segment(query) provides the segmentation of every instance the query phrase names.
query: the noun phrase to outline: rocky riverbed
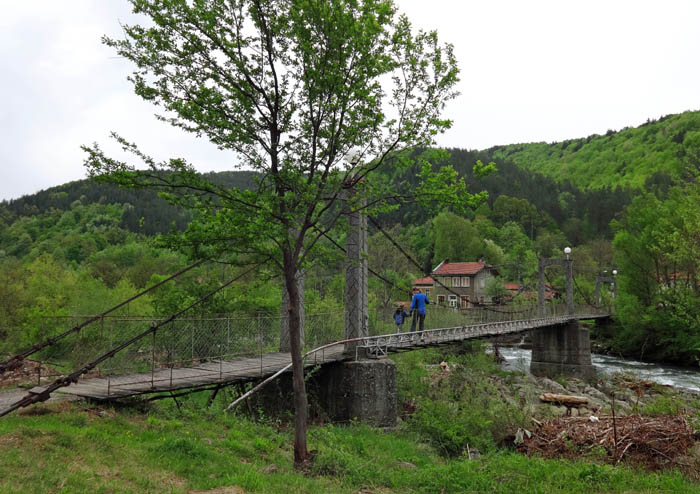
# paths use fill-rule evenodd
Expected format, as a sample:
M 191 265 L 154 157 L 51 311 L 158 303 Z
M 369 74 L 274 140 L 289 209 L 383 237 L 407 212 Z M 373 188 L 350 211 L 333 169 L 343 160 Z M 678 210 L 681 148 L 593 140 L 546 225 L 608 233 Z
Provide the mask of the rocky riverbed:
M 677 468 L 696 480 L 700 474 L 700 392 L 664 385 L 627 374 L 607 375 L 593 382 L 563 377 L 553 379 L 533 376 L 523 372 L 516 372 L 491 378 L 503 400 L 522 409 L 531 418 L 532 424 L 517 431 L 512 439 L 516 448 L 523 453 L 553 458 L 569 458 L 590 457 L 593 461 L 615 463 L 623 462 L 648 469 Z
M 589 416 L 599 414 L 612 414 L 614 406 L 615 413 L 622 416 L 652 410 L 662 412 L 661 408 L 667 407 L 669 412 L 681 412 L 684 407 L 692 407 L 693 402 L 700 402 L 700 393 L 675 388 L 623 375 L 609 377 L 590 383 L 574 378 L 559 378 L 555 380 L 542 377 L 536 377 L 526 373 L 518 373 L 494 379 L 505 400 L 526 408 L 532 416 L 546 418 L 562 416 Z M 588 403 L 578 406 L 568 406 L 555 402 L 543 402 L 541 396 L 546 393 L 559 394 L 586 398 Z

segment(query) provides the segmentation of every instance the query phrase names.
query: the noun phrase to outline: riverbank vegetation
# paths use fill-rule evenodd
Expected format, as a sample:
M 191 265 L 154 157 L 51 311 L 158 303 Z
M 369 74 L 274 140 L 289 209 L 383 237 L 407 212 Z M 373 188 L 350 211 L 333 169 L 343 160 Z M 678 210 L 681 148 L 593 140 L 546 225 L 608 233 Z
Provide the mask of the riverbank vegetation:
M 0 420 L 0 492 L 73 493 L 113 492 L 128 493 L 290 493 L 446 493 L 477 492 L 588 493 L 602 490 L 612 493 L 697 493 L 698 485 L 690 475 L 671 466 L 650 472 L 610 461 L 603 448 L 569 456 L 577 459 L 548 459 L 516 453 L 512 439 L 519 427 L 535 431 L 532 413 L 544 421 L 543 411 L 534 412 L 519 402 L 516 382 L 529 382 L 519 374 L 501 372 L 490 357 L 471 345 L 460 356 L 446 350 L 428 350 L 396 356 L 400 404 L 403 411 L 398 427 L 386 431 L 358 424 L 332 425 L 318 423 L 309 428 L 309 448 L 315 452 L 313 462 L 305 473 L 292 470 L 292 429 L 284 419 L 257 413 L 255 417 L 224 414 L 222 409 L 233 398 L 229 390 L 221 392 L 212 406 L 207 408 L 208 393 L 172 400 L 115 407 L 84 403 L 63 403 L 38 406 Z M 682 413 L 697 418 L 700 404 L 689 403 Z M 656 415 L 666 416 L 670 409 L 655 406 Z M 537 387 L 526 386 L 528 393 L 537 393 Z M 501 393 L 507 393 L 508 401 L 501 399 Z

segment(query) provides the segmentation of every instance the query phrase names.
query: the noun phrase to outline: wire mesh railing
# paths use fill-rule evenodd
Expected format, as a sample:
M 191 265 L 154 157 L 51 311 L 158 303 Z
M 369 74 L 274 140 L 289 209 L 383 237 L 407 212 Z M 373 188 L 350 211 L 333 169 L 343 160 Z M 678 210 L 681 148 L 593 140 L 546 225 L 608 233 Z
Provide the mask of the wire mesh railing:
M 158 369 L 194 367 L 204 362 L 256 357 L 280 351 L 280 335 L 284 317 L 265 314 L 224 314 L 220 315 L 204 315 L 178 318 L 121 351 L 95 368 L 91 375 L 109 375 L 146 372 Z M 44 350 L 37 355 L 37 360 L 49 363 L 60 369 L 78 368 L 156 324 L 162 319 L 155 316 L 115 315 L 103 317 L 57 344 Z M 497 309 L 480 307 L 463 309 L 434 306 L 429 308 L 424 324 L 425 330 L 507 321 L 530 319 L 540 317 L 537 306 L 502 306 Z M 307 314 L 304 321 L 305 349 L 315 348 L 344 339 L 344 312 L 338 311 L 333 313 Z M 393 318 L 394 308 L 370 310 L 368 325 L 369 337 L 395 333 L 397 328 Z M 92 316 L 51 316 L 45 327 L 54 331 L 77 325 Z M 551 304 L 546 307 L 545 317 L 567 316 L 566 304 Z M 576 315 L 594 315 L 592 307 L 577 307 Z M 412 319 L 408 317 L 402 329 L 410 332 Z

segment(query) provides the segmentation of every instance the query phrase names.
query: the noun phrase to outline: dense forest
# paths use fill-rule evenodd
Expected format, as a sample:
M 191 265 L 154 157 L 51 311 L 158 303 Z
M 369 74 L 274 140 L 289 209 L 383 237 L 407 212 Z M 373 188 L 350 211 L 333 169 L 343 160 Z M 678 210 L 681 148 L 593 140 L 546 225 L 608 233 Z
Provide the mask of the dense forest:
M 612 290 L 603 290 L 604 303 L 617 303 L 617 327 L 597 335 L 609 348 L 628 355 L 693 364 L 700 346 L 700 292 L 698 283 L 700 220 L 700 187 L 694 178 L 698 154 L 692 145 L 698 114 L 690 113 L 670 117 L 574 145 L 560 146 L 562 160 L 596 175 L 596 160 L 585 161 L 577 152 L 598 146 L 611 161 L 603 168 L 611 175 L 600 183 L 539 173 L 522 161 L 527 154 L 545 172 L 551 172 L 546 158 L 526 149 L 553 149 L 557 146 L 532 145 L 476 151 L 452 149 L 443 163 L 451 164 L 466 180 L 470 193 L 487 192 L 489 197 L 466 215 L 445 210 L 433 215 L 407 201 L 379 217 L 377 222 L 409 255 L 404 257 L 384 234 L 370 227 L 369 268 L 378 275 L 370 278 L 370 303 L 373 309 L 389 307 L 394 301 L 404 299 L 411 282 L 427 273 L 444 258 L 465 261 L 484 260 L 497 268 L 501 278 L 488 289 L 502 295 L 505 282 L 515 282 L 526 288 L 535 289 L 538 257 L 560 256 L 564 246 L 573 247 L 577 304 L 592 304 L 596 276 L 613 269 L 619 270 L 619 298 L 612 300 Z M 167 249 L 164 234 L 182 232 L 193 214 L 170 205 L 153 191 L 127 189 L 80 180 L 0 204 L 0 332 L 3 336 L 0 351 L 10 351 L 34 341 L 49 315 L 97 313 L 187 265 L 190 252 Z M 265 265 L 198 309 L 202 312 L 263 312 L 273 314 L 280 310 L 280 275 Z M 342 234 L 327 242 L 323 261 L 307 272 L 306 295 L 307 314 L 342 310 L 343 254 L 334 244 L 343 244 Z M 170 314 L 240 268 L 225 266 L 219 269 L 199 268 L 156 297 L 145 297 L 130 307 L 131 313 Z M 613 170 L 618 150 L 649 141 L 653 132 L 657 159 L 669 154 L 660 147 L 671 146 L 667 167 L 651 163 L 650 151 L 641 151 L 643 164 L 630 157 L 623 170 Z M 229 172 L 209 175 L 220 184 L 249 189 L 256 178 L 251 172 Z M 416 167 L 377 179 L 389 181 L 399 194 L 410 191 L 415 182 Z M 498 170 L 484 177 L 473 174 L 476 161 L 492 161 Z M 564 291 L 563 275 L 554 270 L 547 277 L 554 287 Z M 529 303 L 516 298 L 512 303 Z
M 662 185 L 672 180 L 688 178 L 689 168 L 696 172 L 700 166 L 700 111 L 665 116 L 655 120 L 649 120 L 639 127 L 623 129 L 619 131 L 609 130 L 603 135 L 594 134 L 584 138 L 567 140 L 562 142 L 515 144 L 490 148 L 485 152 L 494 159 L 507 159 L 522 168 L 542 173 L 553 178 L 558 182 L 569 181 L 584 189 L 626 188 L 639 189 Z

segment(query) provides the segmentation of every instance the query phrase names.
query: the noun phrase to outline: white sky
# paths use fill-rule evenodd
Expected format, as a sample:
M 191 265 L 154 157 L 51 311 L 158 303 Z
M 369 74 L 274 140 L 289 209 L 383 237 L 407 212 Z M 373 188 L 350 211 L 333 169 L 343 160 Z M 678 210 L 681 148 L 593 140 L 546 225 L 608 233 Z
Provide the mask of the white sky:
M 438 29 L 441 40 L 453 43 L 461 68 L 460 97 L 448 106 L 447 116 L 455 121 L 452 129 L 438 139 L 442 146 L 481 149 L 500 144 L 563 140 L 639 124 L 667 114 L 700 109 L 700 0 L 478 0 L 395 0 L 417 27 Z M 81 144 L 99 143 L 109 150 L 108 132 L 115 130 L 160 160 L 178 155 L 191 161 L 202 171 L 230 169 L 231 156 L 222 154 L 213 146 L 155 120 L 153 107 L 134 95 L 126 77 L 133 67 L 99 42 L 102 35 L 120 37 L 119 23 L 133 23 L 126 0 L 0 0 L 0 87 L 5 100 L 0 103 L 0 201 L 85 177 Z

